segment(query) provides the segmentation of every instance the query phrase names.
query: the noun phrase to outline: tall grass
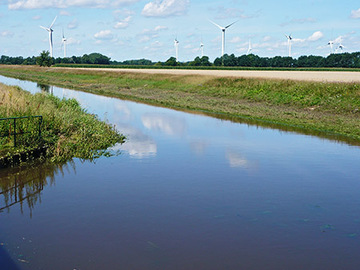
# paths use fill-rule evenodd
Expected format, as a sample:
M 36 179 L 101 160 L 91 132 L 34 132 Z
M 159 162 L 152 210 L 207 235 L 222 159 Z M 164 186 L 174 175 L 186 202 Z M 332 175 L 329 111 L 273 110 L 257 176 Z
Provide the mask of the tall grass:
M 21 135 L 29 138 L 15 148 L 5 144 L 0 147 L 0 156 L 10 156 L 20 152 L 43 147 L 47 148 L 46 156 L 50 157 L 52 161 L 64 161 L 76 157 L 84 159 L 93 159 L 102 155 L 108 155 L 107 148 L 117 143 L 122 143 L 124 138 L 114 127 L 104 122 L 100 121 L 96 115 L 88 114 L 79 104 L 75 99 L 60 99 L 51 95 L 40 93 L 33 95 L 17 87 L 11 87 L 0 84 L 0 118 L 21 116 L 42 115 L 43 117 L 41 140 L 33 141 L 28 134 Z M 10 140 L 6 137 L 5 140 Z

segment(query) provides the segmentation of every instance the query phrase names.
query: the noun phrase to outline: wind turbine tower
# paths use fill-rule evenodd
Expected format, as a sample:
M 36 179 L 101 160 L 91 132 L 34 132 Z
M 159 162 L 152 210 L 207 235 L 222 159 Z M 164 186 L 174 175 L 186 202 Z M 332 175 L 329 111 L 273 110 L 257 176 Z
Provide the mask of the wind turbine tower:
M 251 41 L 249 38 L 249 44 L 247 54 L 248 55 L 252 52 L 252 48 Z
M 227 29 L 231 26 L 237 22 L 237 21 L 234 22 L 224 27 L 221 26 L 212 21 L 209 21 L 219 28 L 222 32 L 222 52 L 221 57 L 223 57 L 225 52 L 225 33 L 226 29 Z
M 62 41 L 62 45 L 64 48 L 64 58 L 66 58 L 66 44 L 67 40 L 64 35 L 64 29 L 63 31 Z
M 178 42 L 177 38 L 175 38 L 174 43 L 176 55 L 176 60 L 178 63 L 178 54 L 179 40 Z
M 291 34 L 289 35 L 285 35 L 288 41 L 289 56 L 290 58 L 291 56 L 291 47 L 292 43 L 291 43 L 293 38 L 292 38 Z
M 48 30 L 49 36 L 50 52 L 50 56 L 53 57 L 53 47 L 52 34 L 53 30 L 52 28 L 57 18 L 57 16 L 56 16 L 53 21 L 51 25 L 48 28 L 41 26 L 40 27 L 46 30 L 47 32 Z

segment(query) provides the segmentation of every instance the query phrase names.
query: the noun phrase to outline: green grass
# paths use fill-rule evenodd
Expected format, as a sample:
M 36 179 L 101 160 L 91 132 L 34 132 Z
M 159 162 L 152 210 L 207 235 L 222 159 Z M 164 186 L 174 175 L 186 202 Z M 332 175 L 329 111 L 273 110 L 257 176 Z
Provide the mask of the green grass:
M 350 142 L 360 144 L 360 83 L 336 83 L 306 82 L 286 80 L 255 79 L 184 75 L 161 75 L 104 71 L 52 68 L 22 67 L 6 67 L 0 67 L 0 74 L 12 77 L 60 86 L 68 88 L 150 104 L 195 112 L 205 113 L 214 116 L 243 122 L 247 122 L 289 130 L 294 130 Z
M 103 155 L 109 155 L 106 149 L 116 143 L 120 143 L 124 141 L 124 137 L 116 131 L 114 127 L 106 123 L 99 120 L 96 115 L 89 114 L 83 109 L 75 99 L 60 99 L 54 96 L 48 94 L 40 93 L 33 95 L 17 87 L 11 87 L 0 84 L 0 118 L 10 117 L 42 115 L 43 117 L 41 139 L 38 135 L 38 122 L 28 123 L 20 121 L 17 125 L 17 132 L 22 124 L 24 130 L 31 132 L 17 137 L 17 147 L 13 147 L 13 136 L 8 136 L 4 138 L 0 138 L 0 157 L 11 157 L 17 154 L 31 151 L 41 148 L 46 148 L 46 156 L 55 162 L 60 162 L 68 160 L 74 157 L 85 159 L 93 159 Z M 10 124 L 5 121 L 0 121 L 0 130 L 6 134 Z

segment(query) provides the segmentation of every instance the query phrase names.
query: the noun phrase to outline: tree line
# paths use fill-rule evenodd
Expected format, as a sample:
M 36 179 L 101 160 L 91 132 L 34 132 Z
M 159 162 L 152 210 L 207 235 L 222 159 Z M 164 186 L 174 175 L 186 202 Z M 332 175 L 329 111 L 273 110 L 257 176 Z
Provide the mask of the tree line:
M 287 68 L 291 67 L 318 68 L 360 68 L 360 52 L 348 53 L 331 54 L 326 57 L 310 55 L 311 56 L 301 56 L 297 58 L 277 56 L 273 57 L 262 57 L 253 54 L 237 56 L 233 54 L 230 55 L 226 54 L 222 57 L 215 58 L 214 62 L 210 62 L 209 57 L 205 56 L 201 57 L 196 57 L 193 61 L 183 62 L 178 62 L 175 57 L 171 57 L 167 60 L 163 62 L 154 62 L 147 59 L 143 59 L 119 61 L 113 61 L 108 57 L 99 53 L 84 54 L 83 56 L 75 56 L 64 58 L 51 58 L 48 52 L 44 51 L 37 57 L 13 57 L 2 55 L 0 58 L 0 64 L 15 65 L 37 65 L 49 66 L 55 64 L 87 64 L 110 65 L 159 66 L 215 66 L 238 67 L 272 67 Z

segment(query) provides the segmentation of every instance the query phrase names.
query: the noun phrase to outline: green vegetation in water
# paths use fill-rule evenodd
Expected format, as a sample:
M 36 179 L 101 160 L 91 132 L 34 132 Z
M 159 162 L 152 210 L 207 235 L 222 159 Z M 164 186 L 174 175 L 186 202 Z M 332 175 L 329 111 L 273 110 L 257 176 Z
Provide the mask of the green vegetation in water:
M 124 136 L 118 133 L 115 128 L 107 123 L 100 121 L 97 116 L 87 113 L 79 104 L 75 99 L 60 99 L 52 95 L 44 93 L 40 93 L 33 95 L 17 87 L 11 87 L 0 84 L 0 118 L 26 116 L 42 115 L 43 119 L 41 127 L 41 137 L 38 136 L 38 121 L 25 122 L 21 121 L 17 124 L 17 131 L 22 128 L 29 132 L 25 134 L 17 136 L 17 148 L 12 145 L 13 136 L 8 136 L 0 138 L 0 158 L 10 158 L 20 154 L 29 153 L 30 156 L 39 149 L 46 149 L 45 156 L 49 158 L 54 162 L 60 162 L 68 160 L 74 157 L 91 160 L 103 155 L 110 155 L 110 151 L 105 150 L 109 147 L 124 141 Z M 3 135 L 9 133 L 9 124 L 5 121 L 0 121 L 0 129 Z
M 48 84 L 109 96 L 136 101 L 159 106 L 204 113 L 217 117 L 246 122 L 288 130 L 293 130 L 337 139 L 359 145 L 360 139 L 360 83 L 330 83 L 246 78 L 220 77 L 190 75 L 149 74 L 122 72 L 118 71 L 69 69 L 63 68 L 49 68 L 10 66 L 0 66 L 0 74 L 6 76 Z

